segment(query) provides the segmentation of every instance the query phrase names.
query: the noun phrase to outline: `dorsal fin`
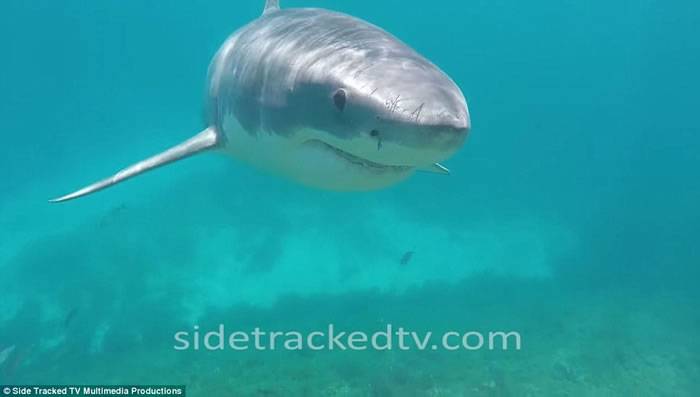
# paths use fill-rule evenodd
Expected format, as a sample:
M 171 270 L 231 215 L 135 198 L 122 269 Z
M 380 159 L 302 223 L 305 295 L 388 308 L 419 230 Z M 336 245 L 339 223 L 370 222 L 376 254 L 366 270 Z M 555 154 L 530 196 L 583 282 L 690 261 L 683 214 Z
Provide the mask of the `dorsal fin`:
M 264 15 L 270 12 L 275 11 L 280 9 L 279 2 L 279 0 L 266 0 L 265 6 L 264 8 L 263 15 Z

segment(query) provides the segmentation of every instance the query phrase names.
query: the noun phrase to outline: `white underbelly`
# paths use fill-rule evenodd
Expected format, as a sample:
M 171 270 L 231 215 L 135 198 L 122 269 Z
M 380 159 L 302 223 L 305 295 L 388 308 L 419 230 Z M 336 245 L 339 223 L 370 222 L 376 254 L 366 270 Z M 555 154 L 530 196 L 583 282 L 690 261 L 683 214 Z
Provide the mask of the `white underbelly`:
M 253 166 L 296 181 L 305 185 L 322 189 L 344 191 L 356 191 L 380 189 L 392 185 L 405 179 L 413 173 L 412 169 L 399 170 L 388 168 L 377 168 L 356 163 L 339 156 L 319 142 L 309 142 L 313 137 L 317 137 L 318 133 L 314 131 L 300 131 L 291 138 L 264 132 L 253 134 L 246 132 L 234 117 L 226 117 L 223 127 L 227 140 L 224 152 Z

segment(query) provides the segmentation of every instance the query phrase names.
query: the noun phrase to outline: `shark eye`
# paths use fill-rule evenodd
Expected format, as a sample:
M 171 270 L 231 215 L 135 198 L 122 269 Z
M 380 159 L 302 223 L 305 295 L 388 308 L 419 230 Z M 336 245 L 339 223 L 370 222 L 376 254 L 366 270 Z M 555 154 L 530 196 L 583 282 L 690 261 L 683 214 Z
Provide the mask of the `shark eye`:
M 334 93 L 333 97 L 333 101 L 335 105 L 338 110 L 343 111 L 345 107 L 347 100 L 347 95 L 345 90 L 343 89 L 339 89 Z

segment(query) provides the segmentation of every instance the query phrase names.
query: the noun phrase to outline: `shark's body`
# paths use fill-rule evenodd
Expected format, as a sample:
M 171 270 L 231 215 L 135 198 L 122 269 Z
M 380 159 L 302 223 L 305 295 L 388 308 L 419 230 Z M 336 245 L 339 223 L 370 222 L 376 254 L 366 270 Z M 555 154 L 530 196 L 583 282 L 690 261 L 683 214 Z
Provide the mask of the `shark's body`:
M 199 134 L 174 148 L 132 166 L 111 177 L 53 201 L 66 201 L 100 190 L 149 170 L 203 151 L 216 150 L 310 186 L 335 190 L 369 190 L 385 187 L 404 179 L 417 170 L 447 173 L 446 169 L 436 163 L 450 157 L 463 143 L 470 125 L 466 102 L 457 85 L 437 67 L 384 30 L 351 16 L 320 9 L 280 9 L 277 1 L 268 0 L 263 15 L 239 30 L 226 40 L 211 63 L 208 82 L 207 128 Z

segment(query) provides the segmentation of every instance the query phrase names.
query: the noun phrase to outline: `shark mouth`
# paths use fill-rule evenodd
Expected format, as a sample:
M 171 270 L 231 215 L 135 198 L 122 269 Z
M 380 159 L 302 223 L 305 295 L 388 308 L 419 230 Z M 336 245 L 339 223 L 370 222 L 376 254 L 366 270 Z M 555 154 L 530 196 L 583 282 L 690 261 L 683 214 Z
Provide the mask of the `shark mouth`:
M 339 148 L 317 139 L 312 139 L 305 142 L 305 144 L 315 146 L 331 152 L 337 156 L 354 165 L 377 171 L 407 172 L 415 168 L 410 166 L 389 165 L 377 163 L 350 153 Z

